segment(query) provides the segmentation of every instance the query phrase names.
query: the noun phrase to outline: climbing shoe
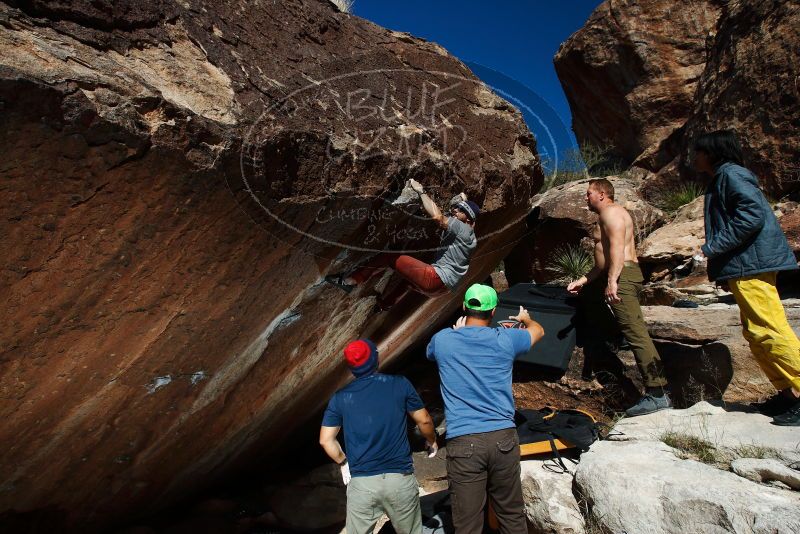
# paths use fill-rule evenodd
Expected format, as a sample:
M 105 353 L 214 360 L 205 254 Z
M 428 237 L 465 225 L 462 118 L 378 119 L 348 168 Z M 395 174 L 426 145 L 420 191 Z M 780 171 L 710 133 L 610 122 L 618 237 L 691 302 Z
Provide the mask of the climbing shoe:
M 794 401 L 782 393 L 780 392 L 761 403 L 754 403 L 750 405 L 757 409 L 762 414 L 773 417 L 782 414 L 791 408 L 794 403 Z
M 780 415 L 776 415 L 773 419 L 773 424 L 781 426 L 800 426 L 800 399 L 796 399 L 791 407 L 786 411 Z
M 671 409 L 673 405 L 668 393 L 664 391 L 662 396 L 657 396 L 650 394 L 646 394 L 633 406 L 626 410 L 626 415 L 630 417 L 644 415 L 667 409 Z

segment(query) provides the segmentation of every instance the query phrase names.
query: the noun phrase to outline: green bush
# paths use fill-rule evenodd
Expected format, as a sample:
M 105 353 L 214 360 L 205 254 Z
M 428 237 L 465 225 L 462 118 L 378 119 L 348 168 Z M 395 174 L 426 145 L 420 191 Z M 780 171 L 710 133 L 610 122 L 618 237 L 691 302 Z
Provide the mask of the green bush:
M 568 282 L 579 278 L 584 275 L 591 269 L 594 264 L 593 257 L 579 245 L 565 245 L 556 249 L 550 256 L 548 266 L 545 268 L 557 276 L 557 281 L 564 282 Z
M 687 182 L 668 190 L 664 191 L 656 200 L 656 205 L 663 210 L 671 213 L 676 211 L 681 207 L 691 202 L 700 196 L 704 195 L 705 191 L 701 185 L 695 182 Z

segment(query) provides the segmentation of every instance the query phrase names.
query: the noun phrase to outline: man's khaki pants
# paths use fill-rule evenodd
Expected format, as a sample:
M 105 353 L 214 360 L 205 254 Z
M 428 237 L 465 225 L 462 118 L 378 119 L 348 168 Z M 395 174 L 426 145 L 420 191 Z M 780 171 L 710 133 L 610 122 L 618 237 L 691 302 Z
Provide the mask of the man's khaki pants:
M 362 477 L 353 477 L 347 487 L 347 507 L 346 530 L 347 534 L 371 534 L 383 513 L 388 516 L 395 531 L 399 534 L 422 534 L 422 525 L 418 483 L 413 473 L 404 474 L 398 473 L 387 473 L 378 475 Z
M 581 293 L 592 331 L 590 343 L 602 343 L 612 337 L 617 328 L 622 332 L 630 345 L 646 387 L 662 387 L 666 385 L 661 360 L 651 339 L 644 321 L 639 301 L 639 297 L 642 289 L 643 276 L 637 262 L 626 262 L 618 280 L 618 296 L 621 301 L 610 305 L 613 316 L 609 311 L 609 305 L 605 300 L 606 278 L 602 276 L 584 287 Z

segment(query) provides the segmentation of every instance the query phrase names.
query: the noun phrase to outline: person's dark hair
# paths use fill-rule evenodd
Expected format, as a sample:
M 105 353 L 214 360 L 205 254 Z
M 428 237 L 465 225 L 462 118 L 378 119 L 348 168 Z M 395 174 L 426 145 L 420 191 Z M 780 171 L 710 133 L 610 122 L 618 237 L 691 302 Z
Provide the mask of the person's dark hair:
M 612 200 L 614 200 L 614 188 L 612 183 L 608 180 L 604 178 L 600 178 L 598 179 L 593 179 L 589 180 L 589 187 L 598 191 L 603 192 L 606 196 Z
M 485 310 L 483 311 L 466 308 L 465 311 L 465 315 L 469 318 L 474 318 L 482 320 L 487 320 L 491 319 L 493 310 Z
M 731 162 L 741 166 L 744 166 L 741 146 L 734 131 L 732 130 L 718 130 L 700 135 L 694 142 L 693 147 L 694 151 L 701 151 L 707 154 L 713 166 L 716 167 L 727 162 Z

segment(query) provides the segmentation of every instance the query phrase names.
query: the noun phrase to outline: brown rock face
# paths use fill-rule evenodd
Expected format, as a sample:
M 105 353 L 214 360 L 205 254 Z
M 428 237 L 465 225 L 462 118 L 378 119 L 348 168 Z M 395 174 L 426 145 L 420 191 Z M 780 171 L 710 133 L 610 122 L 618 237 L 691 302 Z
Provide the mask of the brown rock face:
M 347 295 L 322 282 L 322 275 L 351 267 L 383 247 L 427 254 L 439 241 L 415 202 L 393 204 L 408 177 L 420 179 L 441 205 L 461 189 L 482 205 L 478 248 L 465 283 L 486 278 L 522 230 L 520 222 L 544 177 L 535 160 L 535 143 L 517 111 L 491 93 L 458 61 L 437 46 L 338 12 L 328 1 L 232 2 L 150 0 L 146 2 L 14 2 L 0 5 L 0 223 L 2 322 L 0 329 L 0 444 L 0 517 L 48 510 L 54 525 L 102 526 L 167 504 L 253 460 L 275 462 L 267 454 L 296 423 L 320 406 L 347 375 L 340 364 L 340 349 L 350 339 L 369 334 L 379 341 L 384 362 L 430 331 L 455 305 L 458 296 L 412 300 L 373 318 L 372 286 Z
M 800 54 L 800 3 L 777 0 L 749 0 L 742 2 L 728 2 L 717 25 L 716 37 L 710 50 L 705 70 L 699 83 L 695 110 L 686 125 L 681 155 L 684 165 L 688 160 L 688 145 L 700 132 L 722 128 L 733 128 L 740 134 L 747 164 L 759 177 L 764 188 L 775 197 L 800 190 Z
M 601 145 L 610 140 L 617 152 L 627 163 L 633 162 L 644 152 L 654 149 L 682 126 L 691 112 L 698 80 L 705 66 L 707 36 L 718 18 L 718 2 L 705 1 L 677 4 L 668 0 L 624 0 L 605 2 L 598 7 L 583 27 L 561 46 L 554 59 L 556 69 L 573 113 L 573 130 L 580 141 Z
M 704 1 L 679 4 L 660 0 L 604 2 L 593 14 L 585 26 L 563 44 L 554 61 L 572 108 L 576 135 L 580 141 L 597 143 L 609 138 L 625 161 L 656 173 L 644 186 L 648 194 L 656 194 L 667 184 L 696 177 L 690 167 L 689 148 L 694 138 L 702 132 L 723 128 L 735 128 L 742 141 L 747 162 L 769 192 L 778 196 L 798 190 L 798 162 L 800 158 L 800 92 L 797 79 L 800 56 L 797 28 L 800 23 L 800 6 L 795 2 L 748 0 L 737 2 Z
M 800 208 L 796 206 L 789 211 L 783 214 L 781 218 L 779 219 L 781 227 L 785 234 L 790 245 L 795 252 L 796 256 L 800 250 Z

